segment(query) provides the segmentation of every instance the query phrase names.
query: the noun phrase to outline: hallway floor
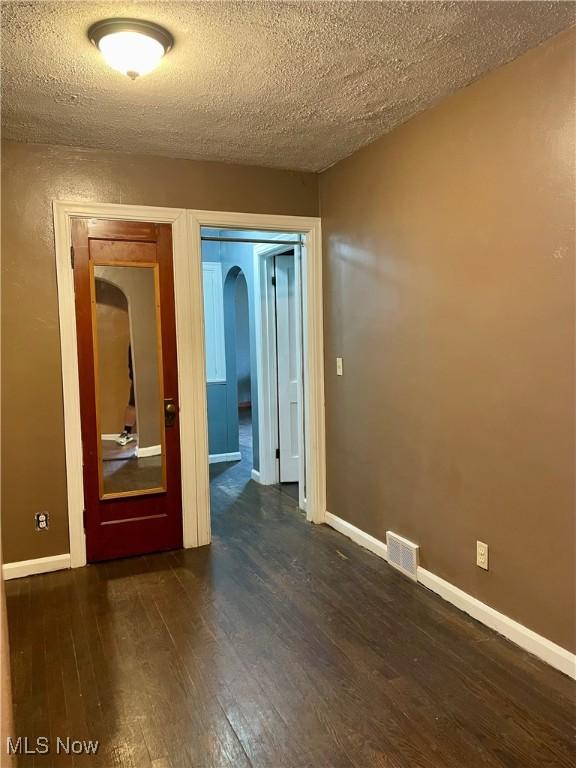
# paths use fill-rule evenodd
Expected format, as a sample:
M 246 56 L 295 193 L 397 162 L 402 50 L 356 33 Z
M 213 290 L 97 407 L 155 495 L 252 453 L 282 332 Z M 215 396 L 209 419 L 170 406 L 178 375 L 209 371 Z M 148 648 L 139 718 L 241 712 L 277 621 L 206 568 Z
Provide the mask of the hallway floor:
M 277 487 L 261 487 L 230 466 L 213 489 L 214 537 L 211 547 L 129 559 L 7 582 L 17 735 L 100 739 L 97 757 L 29 756 L 20 760 L 22 766 L 90 765 L 105 768 L 305 768 L 568 768 L 574 765 L 574 683 L 391 569 L 387 564 L 329 528 L 307 524 L 292 498 Z
M 251 409 L 244 408 L 239 410 L 239 445 L 241 456 L 241 461 L 210 464 L 210 471 L 211 495 L 213 526 L 215 516 L 220 515 L 223 509 L 227 509 L 251 481 L 251 473 L 253 466 L 253 443 Z M 288 483 L 276 486 L 278 490 L 290 497 L 298 503 L 298 483 Z

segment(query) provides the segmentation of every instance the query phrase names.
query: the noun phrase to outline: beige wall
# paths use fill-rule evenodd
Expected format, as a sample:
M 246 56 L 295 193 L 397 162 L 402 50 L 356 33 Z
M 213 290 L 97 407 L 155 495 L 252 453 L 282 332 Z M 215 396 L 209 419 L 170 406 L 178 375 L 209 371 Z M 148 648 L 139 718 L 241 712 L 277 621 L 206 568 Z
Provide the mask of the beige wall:
M 324 235 L 328 510 L 382 540 L 389 528 L 421 544 L 422 566 L 568 649 L 576 650 L 574 634 L 575 537 L 574 516 L 574 31 L 567 32 L 499 70 L 320 175 L 320 201 Z M 490 545 L 490 572 L 485 572 L 474 565 L 477 538 Z M 335 356 L 344 357 L 344 377 L 335 376 Z
M 4 559 L 8 562 L 69 552 L 68 538 L 60 354 L 53 231 L 51 204 L 52 199 L 83 200 L 221 210 L 308 215 L 317 215 L 317 177 L 313 174 L 59 147 L 5 142 L 2 146 L 2 498 Z M 51 526 L 48 532 L 35 533 L 33 515 L 41 509 L 51 513 Z

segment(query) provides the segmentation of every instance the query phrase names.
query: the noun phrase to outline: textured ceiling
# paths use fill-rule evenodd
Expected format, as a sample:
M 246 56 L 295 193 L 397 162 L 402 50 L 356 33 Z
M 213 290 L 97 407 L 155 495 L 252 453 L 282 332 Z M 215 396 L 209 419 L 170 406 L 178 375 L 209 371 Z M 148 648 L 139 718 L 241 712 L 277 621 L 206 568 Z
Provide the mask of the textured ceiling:
M 4 137 L 21 141 L 51 143 L 317 171 L 331 165 L 457 89 L 574 23 L 575 4 L 559 2 L 277 2 L 16 2 L 2 1 L 2 120 Z M 176 45 L 156 71 L 133 82 L 109 68 L 85 36 L 90 23 L 109 16 L 133 16 L 160 22 L 175 35 Z

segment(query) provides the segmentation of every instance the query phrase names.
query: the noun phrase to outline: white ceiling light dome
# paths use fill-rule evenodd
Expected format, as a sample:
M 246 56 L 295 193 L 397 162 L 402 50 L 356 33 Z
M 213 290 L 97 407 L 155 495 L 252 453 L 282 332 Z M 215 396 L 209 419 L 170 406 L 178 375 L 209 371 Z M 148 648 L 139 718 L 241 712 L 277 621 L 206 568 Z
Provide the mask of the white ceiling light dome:
M 146 74 L 156 68 L 165 54 L 169 52 L 174 44 L 174 38 L 166 29 L 154 23 L 142 20 L 118 18 L 99 21 L 92 25 L 88 31 L 88 36 L 91 41 L 100 51 L 109 65 L 113 68 L 134 80 L 139 76 Z

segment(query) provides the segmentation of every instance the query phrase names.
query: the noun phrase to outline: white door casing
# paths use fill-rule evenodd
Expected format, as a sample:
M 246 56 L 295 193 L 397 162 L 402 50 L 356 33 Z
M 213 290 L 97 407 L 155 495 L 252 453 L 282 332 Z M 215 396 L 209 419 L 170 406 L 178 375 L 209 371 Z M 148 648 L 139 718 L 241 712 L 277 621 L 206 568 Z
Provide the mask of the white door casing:
M 201 228 L 268 231 L 272 233 L 300 233 L 303 237 L 303 243 L 300 247 L 302 286 L 301 292 L 302 300 L 303 381 L 304 385 L 303 403 L 304 439 L 307 450 L 303 454 L 306 499 L 302 498 L 304 483 L 300 483 L 300 505 L 306 512 L 306 520 L 319 524 L 324 522 L 326 507 L 325 408 L 324 391 L 323 320 L 322 283 L 321 223 L 319 218 L 294 216 L 190 210 L 188 215 L 193 281 L 198 291 L 192 294 L 193 303 L 202 305 L 201 254 Z M 197 460 L 196 469 L 198 545 L 209 543 L 211 534 L 210 525 L 210 499 L 207 454 L 207 412 L 206 391 L 205 387 L 194 387 Z M 196 363 L 196 376 L 204 376 L 204 341 L 203 318 L 201 316 L 193 331 Z M 261 376 L 263 366 L 258 362 L 258 403 L 264 403 L 262 390 L 266 382 L 266 376 Z M 257 310 L 256 315 L 257 335 L 264 336 L 264 330 Z M 258 284 L 263 278 L 259 267 L 255 264 Z M 257 288 L 256 293 L 257 301 L 265 297 Z M 259 432 L 261 446 L 263 435 Z

